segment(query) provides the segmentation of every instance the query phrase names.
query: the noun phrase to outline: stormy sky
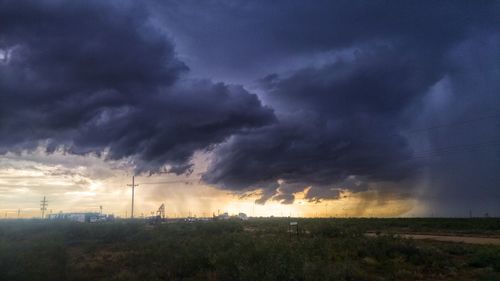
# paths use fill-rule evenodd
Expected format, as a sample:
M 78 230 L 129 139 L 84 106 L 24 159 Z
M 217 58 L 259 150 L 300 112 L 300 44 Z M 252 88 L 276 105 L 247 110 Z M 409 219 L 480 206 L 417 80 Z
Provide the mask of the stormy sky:
M 0 151 L 2 175 L 33 169 L 33 165 L 48 167 L 49 175 L 78 175 L 77 167 L 87 167 L 89 180 L 116 176 L 116 169 L 144 177 L 165 173 L 183 177 L 196 177 L 198 184 L 245 198 L 250 195 L 257 204 L 297 205 L 298 199 L 311 203 L 337 202 L 351 196 L 359 199 L 355 208 L 385 204 L 390 200 L 413 200 L 424 206 L 422 215 L 466 216 L 472 209 L 475 215 L 500 215 L 500 6 L 498 1 L 152 1 L 16 1 L 0 0 Z M 4 198 L 16 186 L 26 188 L 26 183 L 0 182 Z M 76 176 L 78 189 L 89 184 Z M 160 186 L 152 196 L 163 196 Z

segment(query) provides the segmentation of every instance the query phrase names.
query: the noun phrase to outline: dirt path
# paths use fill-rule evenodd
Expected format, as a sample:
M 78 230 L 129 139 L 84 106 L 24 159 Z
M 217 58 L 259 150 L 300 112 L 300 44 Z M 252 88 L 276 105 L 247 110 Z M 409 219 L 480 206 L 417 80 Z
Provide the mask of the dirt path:
M 406 234 L 402 233 L 397 235 L 404 238 L 408 238 L 422 240 L 431 240 L 449 242 L 461 242 L 471 244 L 496 245 L 500 245 L 500 238 L 475 237 L 465 236 L 457 236 L 439 235 L 417 234 Z M 366 233 L 367 236 L 371 237 L 375 237 L 378 235 L 375 233 Z

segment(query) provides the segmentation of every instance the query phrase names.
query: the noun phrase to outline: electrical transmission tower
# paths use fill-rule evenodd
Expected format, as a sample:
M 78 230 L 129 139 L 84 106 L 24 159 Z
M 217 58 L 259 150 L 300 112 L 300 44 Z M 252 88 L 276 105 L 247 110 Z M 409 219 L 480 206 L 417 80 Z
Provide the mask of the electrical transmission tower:
M 45 195 L 44 197 L 40 204 L 40 209 L 42 212 L 42 219 L 44 219 L 45 211 L 47 210 L 48 202 L 46 199 Z
M 132 188 L 132 200 L 131 204 L 132 202 L 131 211 L 131 217 L 133 220 L 134 216 L 134 195 L 135 187 L 139 186 L 137 185 L 139 184 L 135 184 L 134 179 L 135 181 L 135 176 L 133 176 L 132 179 L 132 184 L 128 184 L 127 186 L 131 186 Z
M 188 179 L 186 180 L 174 180 L 170 181 L 152 182 L 144 182 L 140 184 L 142 185 L 156 185 L 165 184 L 178 183 L 191 184 L 196 180 Z M 131 218 L 134 218 L 134 199 L 135 187 L 139 186 L 139 184 L 135 184 L 135 176 L 133 176 L 132 179 L 132 184 L 128 184 L 126 185 L 132 187 L 132 203 L 131 214 Z

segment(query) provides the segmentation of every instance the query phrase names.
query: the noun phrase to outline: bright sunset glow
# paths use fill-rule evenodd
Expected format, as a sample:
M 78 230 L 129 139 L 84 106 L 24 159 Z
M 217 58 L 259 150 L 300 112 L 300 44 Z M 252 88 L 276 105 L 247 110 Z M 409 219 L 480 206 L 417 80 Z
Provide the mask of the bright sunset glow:
M 97 211 L 124 217 L 132 217 L 132 176 L 136 178 L 134 216 L 150 216 L 164 203 L 167 217 L 208 217 L 220 213 L 289 217 L 384 217 L 500 215 L 500 152 L 499 137 L 500 125 L 498 5 L 493 0 L 480 5 L 458 1 L 397 3 L 334 1 L 253 2 L 231 1 L 146 1 L 0 1 L 0 216 L 7 218 L 40 218 L 40 200 L 48 199 L 47 213 Z

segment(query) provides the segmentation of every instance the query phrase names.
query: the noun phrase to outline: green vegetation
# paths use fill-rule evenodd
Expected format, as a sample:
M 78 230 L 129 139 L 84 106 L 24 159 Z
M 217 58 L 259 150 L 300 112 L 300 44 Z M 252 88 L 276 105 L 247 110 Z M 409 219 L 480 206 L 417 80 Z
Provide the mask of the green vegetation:
M 367 231 L 382 231 L 386 233 L 402 229 L 414 231 L 497 234 L 500 229 L 500 219 L 299 219 L 300 237 L 287 233 L 289 219 L 256 219 L 247 221 L 229 221 L 182 223 L 170 223 L 152 226 L 139 221 L 133 222 L 118 221 L 113 223 L 92 224 L 40 221 L 0 221 L 0 280 L 246 280 L 500 280 L 500 246 L 487 246 L 410 240 L 391 235 L 368 237 L 363 234 Z

